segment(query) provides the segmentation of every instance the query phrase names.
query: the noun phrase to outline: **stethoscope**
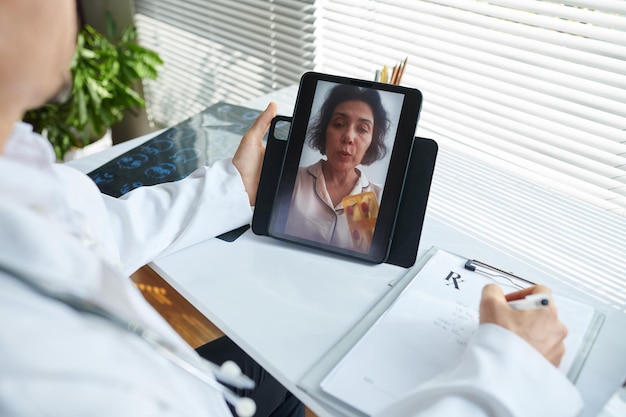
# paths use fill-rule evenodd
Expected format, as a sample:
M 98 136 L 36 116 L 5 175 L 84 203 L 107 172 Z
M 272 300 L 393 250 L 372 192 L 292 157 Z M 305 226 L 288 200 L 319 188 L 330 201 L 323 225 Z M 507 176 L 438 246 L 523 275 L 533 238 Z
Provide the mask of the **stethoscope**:
M 238 365 L 230 360 L 219 366 L 197 355 L 192 355 L 177 348 L 155 332 L 137 323 L 124 318 L 94 302 L 67 291 L 57 289 L 52 285 L 39 282 L 13 270 L 5 265 L 0 264 L 0 271 L 4 272 L 30 287 L 39 294 L 63 303 L 79 312 L 98 317 L 119 328 L 129 332 L 139 337 L 164 357 L 224 396 L 225 400 L 233 406 L 238 416 L 243 417 L 252 417 L 256 410 L 256 404 L 251 398 L 241 397 L 219 382 L 217 380 L 237 388 L 250 389 L 255 387 L 255 382 L 242 373 Z M 213 373 L 214 379 L 208 375 Z

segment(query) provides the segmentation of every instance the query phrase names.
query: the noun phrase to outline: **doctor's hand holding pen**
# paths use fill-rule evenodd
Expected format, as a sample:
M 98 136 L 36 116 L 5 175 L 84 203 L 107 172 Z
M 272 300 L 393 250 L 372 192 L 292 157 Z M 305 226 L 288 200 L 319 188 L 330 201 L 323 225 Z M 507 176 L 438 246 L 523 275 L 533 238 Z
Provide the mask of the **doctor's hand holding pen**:
M 532 346 L 557 368 L 565 352 L 564 340 L 568 332 L 566 326 L 558 319 L 557 310 L 552 298 L 550 289 L 542 285 L 536 285 L 505 295 L 500 287 L 494 283 L 484 286 L 480 306 L 480 324 L 491 323 L 508 329 L 518 335 Z

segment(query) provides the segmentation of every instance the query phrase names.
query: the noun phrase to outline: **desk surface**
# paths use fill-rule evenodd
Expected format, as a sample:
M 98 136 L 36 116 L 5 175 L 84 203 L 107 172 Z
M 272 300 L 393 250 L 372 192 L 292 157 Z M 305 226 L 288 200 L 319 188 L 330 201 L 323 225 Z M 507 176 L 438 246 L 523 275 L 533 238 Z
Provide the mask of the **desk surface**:
M 577 383 L 587 404 L 583 416 L 595 416 L 626 376 L 626 313 L 626 292 L 622 286 L 626 269 L 626 219 L 550 191 L 441 145 L 420 246 L 420 254 L 433 246 L 499 265 L 505 269 L 547 284 L 556 292 L 591 304 L 608 316 Z M 390 282 L 401 278 L 407 270 L 389 265 L 367 266 L 256 235 L 249 231 L 232 244 L 214 239 L 155 261 L 152 266 L 174 287 L 320 416 L 330 415 L 326 409 L 297 388 L 296 384 L 317 361 L 388 291 Z M 292 87 L 244 104 L 256 108 L 263 108 L 270 99 L 278 102 L 280 114 L 291 114 L 297 89 Z M 87 172 L 148 138 L 142 138 L 124 144 L 109 152 L 73 162 L 74 166 Z M 431 136 L 422 130 L 421 136 Z

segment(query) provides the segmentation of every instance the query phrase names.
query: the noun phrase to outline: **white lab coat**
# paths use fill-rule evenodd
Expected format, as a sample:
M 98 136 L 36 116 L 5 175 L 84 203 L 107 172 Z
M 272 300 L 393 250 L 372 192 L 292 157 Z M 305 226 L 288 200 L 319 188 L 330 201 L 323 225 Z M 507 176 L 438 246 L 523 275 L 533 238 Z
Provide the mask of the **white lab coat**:
M 244 224 L 250 220 L 251 211 L 241 179 L 230 161 L 223 161 L 197 171 L 187 179 L 171 184 L 135 189 L 120 200 L 102 196 L 88 177 L 68 167 L 52 164 L 53 154 L 48 142 L 31 133 L 29 125 L 17 124 L 0 164 L 0 264 L 24 274 L 98 300 L 118 312 L 158 331 L 181 349 L 191 350 L 185 343 L 144 300 L 128 278 L 129 273 L 166 251 L 184 247 Z M 5 416 L 230 416 L 224 400 L 217 394 L 158 355 L 143 341 L 99 319 L 77 313 L 64 305 L 36 294 L 19 281 L 0 271 L 0 415 Z M 581 406 L 579 394 L 566 378 L 520 338 L 500 327 L 489 325 L 480 328 L 464 359 L 457 367 L 414 391 L 381 414 L 385 416 L 574 416 Z
M 114 310 L 159 332 L 183 350 L 192 350 L 145 301 L 127 276 L 174 244 L 173 251 L 250 222 L 249 200 L 240 177 L 230 161 L 222 161 L 209 168 L 200 169 L 179 183 L 134 190 L 119 200 L 103 196 L 88 177 L 66 166 L 53 164 L 53 152 L 48 142 L 30 132 L 30 125 L 18 124 L 0 160 L 0 263 L 46 282 L 52 282 L 81 295 L 99 300 Z M 16 280 L 0 274 L 0 416 L 146 416 L 160 415 L 183 416 L 231 416 L 222 397 L 157 354 L 142 340 L 99 319 L 80 314 L 59 303 L 36 294 Z

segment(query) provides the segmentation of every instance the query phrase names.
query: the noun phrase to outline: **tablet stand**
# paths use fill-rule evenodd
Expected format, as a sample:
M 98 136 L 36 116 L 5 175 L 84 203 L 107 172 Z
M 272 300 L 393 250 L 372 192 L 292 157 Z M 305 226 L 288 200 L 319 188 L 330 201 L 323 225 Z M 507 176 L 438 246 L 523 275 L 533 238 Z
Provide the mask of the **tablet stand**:
M 438 146 L 434 140 L 425 138 L 415 137 L 413 142 L 410 159 L 404 181 L 399 207 L 396 215 L 394 230 L 386 263 L 408 268 L 415 263 L 420 239 Z M 281 122 L 291 122 L 292 117 L 278 116 L 273 119 L 270 127 L 252 223 L 252 231 L 258 235 L 268 235 L 268 229 L 274 201 L 282 169 L 283 160 L 287 144 L 287 140 L 275 137 L 276 123 Z

